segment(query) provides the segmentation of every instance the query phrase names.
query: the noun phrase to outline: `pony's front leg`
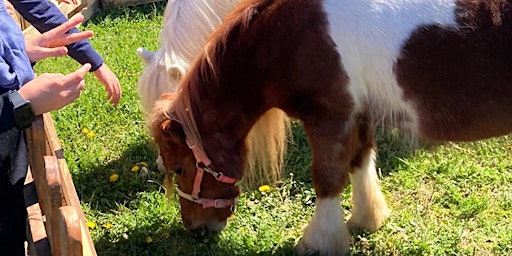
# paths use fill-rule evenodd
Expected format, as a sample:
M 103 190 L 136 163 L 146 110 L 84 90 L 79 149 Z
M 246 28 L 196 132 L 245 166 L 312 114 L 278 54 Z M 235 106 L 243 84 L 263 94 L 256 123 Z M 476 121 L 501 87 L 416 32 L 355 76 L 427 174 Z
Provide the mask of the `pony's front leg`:
M 344 221 L 344 214 L 340 204 L 340 200 L 338 196 L 333 196 L 331 197 L 317 197 L 315 204 L 315 211 L 313 216 L 307 227 L 305 228 L 303 236 L 295 248 L 296 252 L 300 255 L 336 255 L 345 255 L 349 253 L 350 246 L 349 231 Z
M 344 255 L 348 253 L 350 244 L 349 237 L 349 231 L 345 223 L 343 211 L 341 207 L 340 194 L 347 184 L 349 175 L 350 163 L 353 154 L 352 139 L 352 132 L 341 124 L 334 121 L 330 121 L 326 123 L 310 125 L 303 123 L 313 152 L 312 177 L 316 193 L 315 210 L 313 217 L 305 230 L 302 238 L 296 247 L 297 254 L 306 255 L 312 254 L 329 255 Z

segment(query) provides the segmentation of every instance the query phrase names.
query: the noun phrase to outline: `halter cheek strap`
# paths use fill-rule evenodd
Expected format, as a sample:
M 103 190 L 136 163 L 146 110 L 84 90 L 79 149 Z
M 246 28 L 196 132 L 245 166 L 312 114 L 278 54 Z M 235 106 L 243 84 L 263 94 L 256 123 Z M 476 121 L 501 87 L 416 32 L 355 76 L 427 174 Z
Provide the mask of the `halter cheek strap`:
M 185 193 L 177 187 L 178 194 L 183 198 L 201 205 L 203 206 L 203 209 L 210 208 L 223 208 L 230 207 L 234 208 L 237 204 L 238 202 L 238 198 L 230 199 L 211 199 L 195 198 L 190 194 Z
M 188 194 L 182 191 L 178 187 L 178 194 L 182 197 L 188 200 L 202 205 L 203 209 L 212 207 L 217 208 L 225 208 L 230 206 L 233 207 L 237 204 L 238 198 L 230 199 L 205 199 L 199 197 L 200 189 L 204 172 L 210 173 L 217 181 L 224 183 L 237 185 L 237 179 L 229 177 L 220 172 L 215 171 L 209 167 L 211 164 L 211 160 L 207 156 L 205 152 L 200 149 L 195 145 L 191 145 L 190 140 L 189 142 L 188 137 L 186 141 L 189 147 L 193 152 L 196 159 L 196 173 L 193 185 L 192 193 Z

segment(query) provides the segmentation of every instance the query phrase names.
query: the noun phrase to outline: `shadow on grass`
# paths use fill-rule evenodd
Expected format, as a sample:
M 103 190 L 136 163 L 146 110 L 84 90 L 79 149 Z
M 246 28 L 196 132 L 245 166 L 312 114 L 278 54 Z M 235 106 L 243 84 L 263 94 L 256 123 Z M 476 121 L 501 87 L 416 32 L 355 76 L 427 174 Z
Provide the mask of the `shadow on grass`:
M 226 241 L 217 235 L 195 235 L 185 230 L 180 223 L 175 223 L 167 228 L 161 229 L 157 232 L 151 234 L 153 238 L 157 238 L 151 243 L 148 243 L 143 240 L 130 239 L 130 238 L 119 241 L 114 244 L 103 238 L 96 242 L 96 246 L 98 255 L 135 255 L 140 256 L 193 255 L 210 255 L 214 256 L 241 255 L 295 255 L 293 251 L 294 243 L 290 241 L 280 245 L 279 247 L 272 251 L 265 251 L 247 248 L 241 248 L 240 244 L 230 241 Z M 146 227 L 128 231 L 132 237 L 145 237 L 152 230 L 159 227 Z
M 167 1 L 160 1 L 158 2 L 150 3 L 133 6 L 122 7 L 109 9 L 101 9 L 88 20 L 85 25 L 88 23 L 96 24 L 101 23 L 106 19 L 114 19 L 117 17 L 121 17 L 127 20 L 131 20 L 149 16 L 157 14 L 163 14 L 167 3 Z
M 77 192 L 82 202 L 90 204 L 91 208 L 101 211 L 108 211 L 116 206 L 116 204 L 125 205 L 135 198 L 138 192 L 147 191 L 153 191 L 162 190 L 161 185 L 162 175 L 157 171 L 155 160 L 157 155 L 155 147 L 148 141 L 143 141 L 139 144 L 131 145 L 117 160 L 109 162 L 107 165 L 93 165 L 87 166 L 82 164 L 79 168 L 81 171 L 77 173 L 73 173 L 73 178 Z M 133 172 L 132 167 L 137 166 L 142 169 L 141 161 L 149 164 L 147 175 L 141 171 Z M 116 181 L 110 180 L 114 174 L 118 177 Z
M 99 255 L 200 255 L 233 255 L 233 252 L 244 252 L 243 255 L 293 255 L 293 242 L 284 243 L 271 252 L 259 251 L 254 251 L 236 242 L 228 241 L 224 238 L 208 235 L 196 235 L 184 229 L 179 213 L 179 206 L 175 196 L 169 203 L 163 196 L 165 192 L 161 185 L 162 176 L 157 171 L 155 161 L 157 154 L 154 145 L 147 140 L 140 143 L 129 146 L 117 160 L 110 162 L 106 165 L 80 166 L 80 172 L 73 174 L 74 182 L 82 202 L 87 204 L 89 209 L 94 212 L 96 224 L 94 235 L 95 247 Z M 126 219 L 120 216 L 115 217 L 124 222 L 135 222 L 128 225 L 114 222 L 114 225 L 121 225 L 126 226 L 125 230 L 112 232 L 101 227 L 102 223 L 97 216 L 132 214 L 134 219 Z M 150 170 L 147 176 L 141 176 L 140 172 L 131 172 L 131 166 L 143 160 L 148 160 Z M 137 211 L 147 194 L 157 194 L 155 201 L 148 200 L 149 204 L 155 205 L 148 206 L 152 212 Z M 109 181 L 109 176 L 115 173 L 119 175 L 119 179 L 115 182 Z M 161 205 L 163 200 L 164 207 L 154 204 L 156 200 Z M 150 243 L 145 239 L 149 236 L 153 239 Z M 172 212 L 164 213 L 168 208 Z M 155 218 L 149 220 L 143 218 Z

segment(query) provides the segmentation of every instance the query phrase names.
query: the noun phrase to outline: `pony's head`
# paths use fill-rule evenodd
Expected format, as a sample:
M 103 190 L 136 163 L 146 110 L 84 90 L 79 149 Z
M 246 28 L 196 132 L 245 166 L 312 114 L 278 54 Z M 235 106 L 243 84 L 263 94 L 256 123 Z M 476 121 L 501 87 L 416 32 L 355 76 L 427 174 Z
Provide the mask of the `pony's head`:
M 174 94 L 164 94 L 161 100 L 156 102 L 150 126 L 153 137 L 159 148 L 160 154 L 159 165 L 164 173 L 168 192 L 173 190 L 172 177 L 175 177 L 181 208 L 181 216 L 186 228 L 192 231 L 199 231 L 205 229 L 211 233 L 219 232 L 225 227 L 228 217 L 232 215 L 240 192 L 235 180 L 216 171 L 206 162 L 200 159 L 204 156 L 198 156 L 195 146 L 191 146 L 183 129 L 183 125 L 173 114 L 168 112 L 175 96 Z

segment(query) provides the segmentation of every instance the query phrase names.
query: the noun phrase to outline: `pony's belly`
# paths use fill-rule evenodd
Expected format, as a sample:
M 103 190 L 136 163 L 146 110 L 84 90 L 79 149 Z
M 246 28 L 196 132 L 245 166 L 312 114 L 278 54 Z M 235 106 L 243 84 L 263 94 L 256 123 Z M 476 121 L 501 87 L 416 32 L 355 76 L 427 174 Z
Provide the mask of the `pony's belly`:
M 512 104 L 512 99 L 496 99 L 497 105 L 491 104 L 481 104 L 481 102 L 476 102 L 471 106 L 465 104 L 461 102 L 459 107 L 452 107 L 451 102 L 446 104 L 439 102 L 436 107 L 419 109 L 419 136 L 426 139 L 442 141 L 471 141 L 504 135 L 512 132 L 512 111 L 508 104 L 504 104 L 504 100 Z

